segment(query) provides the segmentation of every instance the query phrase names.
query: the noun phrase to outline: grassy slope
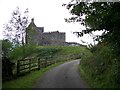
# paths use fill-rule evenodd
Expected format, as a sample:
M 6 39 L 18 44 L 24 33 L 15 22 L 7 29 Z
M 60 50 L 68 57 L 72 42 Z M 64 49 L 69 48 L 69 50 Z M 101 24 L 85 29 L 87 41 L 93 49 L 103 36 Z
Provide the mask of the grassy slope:
M 49 48 L 60 49 L 59 53 L 58 51 L 57 54 L 62 55 L 74 54 L 78 54 L 79 53 L 85 49 L 84 47 L 76 46 L 40 46 L 37 48 Z
M 73 55 L 78 54 L 80 54 L 80 52 L 84 51 L 85 48 L 84 47 L 74 46 L 76 47 L 70 46 L 26 46 L 25 49 L 25 54 L 24 55 L 27 57 L 35 57 L 37 55 L 41 57 L 42 58 L 48 56 L 56 57 L 60 57 L 61 55 L 61 57 Z M 23 51 L 21 46 L 20 48 L 16 48 L 11 54 L 11 58 L 15 58 L 11 60 L 15 61 L 21 59 L 23 57 Z

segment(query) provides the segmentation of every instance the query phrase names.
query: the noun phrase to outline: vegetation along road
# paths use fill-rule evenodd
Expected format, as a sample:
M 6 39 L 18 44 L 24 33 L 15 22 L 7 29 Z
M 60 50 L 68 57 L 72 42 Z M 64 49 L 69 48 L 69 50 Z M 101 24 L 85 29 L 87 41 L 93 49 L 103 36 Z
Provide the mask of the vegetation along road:
M 38 79 L 34 87 L 37 88 L 88 88 L 87 84 L 85 83 L 79 75 L 79 74 L 77 67 L 78 63 L 79 65 L 80 60 L 72 60 L 74 61 L 67 62 L 54 68 L 49 71 L 43 76 Z

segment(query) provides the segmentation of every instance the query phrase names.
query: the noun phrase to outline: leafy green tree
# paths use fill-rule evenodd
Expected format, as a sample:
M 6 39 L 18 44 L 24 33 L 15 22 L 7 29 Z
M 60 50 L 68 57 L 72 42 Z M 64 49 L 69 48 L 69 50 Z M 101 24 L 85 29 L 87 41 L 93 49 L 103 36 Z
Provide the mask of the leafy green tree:
M 98 36 L 97 35 L 96 40 L 102 41 L 105 41 L 109 43 L 110 45 L 111 43 L 112 49 L 113 49 L 118 52 L 115 53 L 120 53 L 120 49 L 118 48 L 120 45 L 120 24 L 119 26 L 120 22 L 120 2 L 81 2 L 78 0 L 73 0 L 68 4 L 62 4 L 67 7 L 66 8 L 70 10 L 70 13 L 74 16 L 66 19 L 65 18 L 66 22 L 79 22 L 86 27 L 86 30 L 82 30 L 81 32 L 74 32 L 79 36 L 83 36 L 85 34 L 92 33 L 90 32 L 97 31 L 101 31 L 101 30 L 105 32 L 100 36 Z

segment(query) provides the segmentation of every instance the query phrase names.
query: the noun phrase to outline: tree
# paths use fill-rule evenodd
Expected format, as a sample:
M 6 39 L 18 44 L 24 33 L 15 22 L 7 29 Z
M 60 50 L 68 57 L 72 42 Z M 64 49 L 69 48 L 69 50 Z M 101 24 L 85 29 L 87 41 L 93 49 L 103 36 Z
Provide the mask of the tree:
M 70 9 L 70 13 L 74 16 L 73 17 L 66 19 L 65 18 L 66 22 L 79 22 L 86 27 L 86 30 L 82 30 L 81 32 L 74 32 L 79 36 L 83 36 L 85 34 L 91 33 L 91 32 L 96 31 L 98 31 L 96 30 L 101 31 L 101 30 L 105 32 L 100 36 L 97 36 L 96 40 L 103 41 L 105 41 L 109 43 L 110 45 L 111 43 L 112 49 L 113 49 L 118 52 L 115 53 L 119 53 L 117 55 L 120 53 L 120 49 L 118 50 L 119 45 L 120 47 L 120 24 L 119 26 L 120 20 L 120 2 L 91 2 L 87 1 L 89 2 L 81 2 L 78 0 L 73 0 L 68 4 L 63 4 L 69 11 Z M 81 18 L 84 16 L 86 18 Z
M 18 6 L 17 9 L 13 11 L 11 21 L 10 19 L 9 23 L 5 24 L 5 31 L 3 32 L 4 36 L 4 38 L 9 40 L 13 42 L 15 46 L 16 45 L 20 45 L 18 46 L 22 45 L 23 47 L 23 58 L 25 58 L 24 53 L 25 55 L 25 40 L 26 28 L 28 24 L 28 11 L 29 13 L 28 8 L 24 11 L 24 15 L 22 16 L 20 11 L 19 10 Z
M 3 32 L 4 38 L 9 40 L 13 42 L 15 43 L 13 44 L 22 44 L 24 47 L 25 41 L 25 30 L 28 24 L 28 10 L 27 8 L 24 12 L 24 15 L 22 16 L 20 11 L 18 7 L 17 6 L 16 10 L 13 11 L 11 20 L 6 24 L 5 23 L 5 28 L 4 26 L 5 30 Z

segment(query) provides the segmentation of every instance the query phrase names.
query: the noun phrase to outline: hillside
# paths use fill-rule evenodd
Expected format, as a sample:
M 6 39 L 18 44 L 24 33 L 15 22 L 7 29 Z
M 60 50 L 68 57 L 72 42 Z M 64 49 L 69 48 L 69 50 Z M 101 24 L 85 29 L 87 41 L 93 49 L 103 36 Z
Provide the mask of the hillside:
M 47 53 L 46 57 L 50 57 L 55 59 L 58 60 L 62 59 L 60 60 L 64 59 L 62 60 L 69 59 L 77 59 L 81 57 L 81 53 L 86 49 L 84 47 L 74 46 L 76 47 L 70 46 L 59 46 L 53 47 L 55 46 L 49 47 L 51 46 L 45 46 L 43 49 L 44 52 L 48 52 Z M 44 54 L 40 56 L 42 56 L 42 57 L 46 55 Z M 40 49 L 41 51 L 41 48 Z
M 54 59 L 59 60 L 72 59 L 76 59 L 80 58 L 83 52 L 88 50 L 85 48 L 87 47 L 77 46 L 27 46 L 29 45 L 25 46 L 25 53 L 23 54 L 22 48 L 23 47 L 15 48 L 11 53 L 11 58 L 13 58 L 12 62 L 13 61 L 15 61 L 21 59 L 23 56 L 24 55 L 26 58 L 35 57 L 40 57 L 42 59 Z

